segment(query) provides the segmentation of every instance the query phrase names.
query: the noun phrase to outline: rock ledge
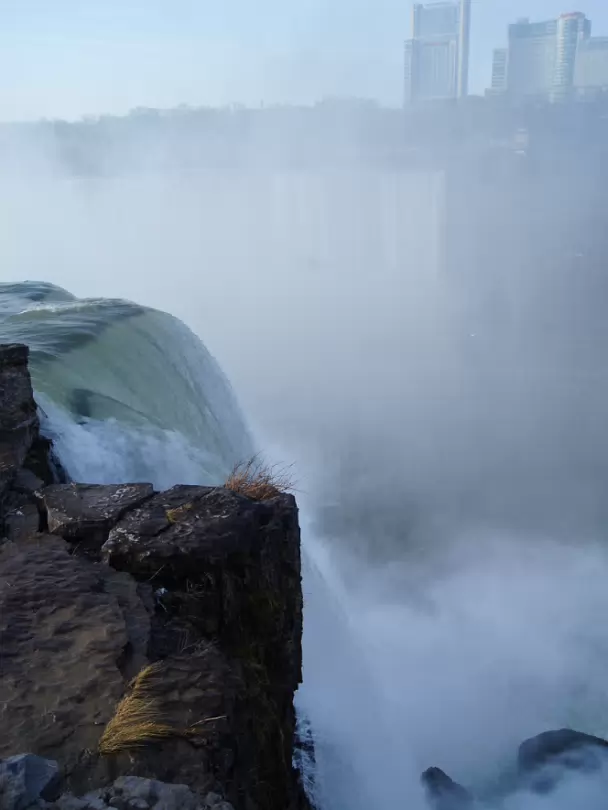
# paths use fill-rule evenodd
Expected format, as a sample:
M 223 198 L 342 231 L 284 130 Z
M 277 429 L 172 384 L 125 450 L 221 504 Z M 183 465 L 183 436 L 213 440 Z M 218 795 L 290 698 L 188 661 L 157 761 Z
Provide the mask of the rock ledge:
M 25 799 L 11 773 L 16 761 L 23 789 L 38 785 L 30 773 L 54 773 L 52 781 L 35 795 L 40 806 L 70 810 L 206 808 L 225 810 L 303 810 L 309 806 L 297 771 L 293 766 L 296 721 L 292 698 L 301 681 L 302 598 L 298 512 L 294 497 L 285 495 L 260 503 L 221 488 L 180 486 L 159 494 L 146 482 L 105 486 L 57 481 L 40 428 L 28 371 L 26 346 L 0 347 L 0 686 L 0 807 L 20 810 Z

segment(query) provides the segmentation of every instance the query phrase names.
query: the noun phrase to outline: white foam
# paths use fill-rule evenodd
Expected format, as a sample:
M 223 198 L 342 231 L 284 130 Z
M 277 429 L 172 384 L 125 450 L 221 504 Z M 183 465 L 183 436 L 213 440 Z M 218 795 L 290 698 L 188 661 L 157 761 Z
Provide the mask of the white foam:
M 454 565 L 440 575 L 414 569 L 414 562 L 405 563 L 401 579 L 393 566 L 371 569 L 344 557 L 343 551 L 319 542 L 306 532 L 304 684 L 298 696 L 298 705 L 311 721 L 317 741 L 317 792 L 324 810 L 367 810 L 371 807 L 425 809 L 419 777 L 424 769 L 436 765 L 483 796 L 490 795 L 495 779 L 514 765 L 518 746 L 525 739 L 547 729 L 569 726 L 602 736 L 608 729 L 608 646 L 602 622 L 608 608 L 608 553 L 599 546 L 568 547 L 535 537 L 522 544 L 520 538 L 485 535 L 485 547 L 468 548 L 462 538 L 454 537 Z M 598 810 L 605 808 L 605 773 L 568 780 L 555 796 L 556 804 L 529 793 L 511 798 L 508 810 L 542 810 L 549 806 L 567 810 Z M 344 570 L 356 571 L 356 588 L 345 585 Z
M 56 452 L 67 472 L 73 480 L 90 483 L 151 482 L 159 491 L 177 484 L 217 484 L 221 482 L 224 468 L 213 455 L 193 446 L 191 441 L 177 431 L 166 431 L 149 426 L 137 427 L 112 420 L 83 419 L 77 424 L 72 416 L 43 396 L 37 395 L 45 414 L 42 419 L 43 431 L 53 439 Z

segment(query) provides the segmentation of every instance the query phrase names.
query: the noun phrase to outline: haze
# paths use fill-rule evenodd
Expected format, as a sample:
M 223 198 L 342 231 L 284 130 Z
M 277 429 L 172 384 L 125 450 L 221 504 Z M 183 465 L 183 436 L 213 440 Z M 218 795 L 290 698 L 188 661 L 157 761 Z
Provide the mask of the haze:
M 230 377 L 259 443 L 268 455 L 296 465 L 307 563 L 305 681 L 299 702 L 316 731 L 322 810 L 422 807 L 418 776 L 433 764 L 489 796 L 524 737 L 564 724 L 602 735 L 608 731 L 607 646 L 602 619 L 608 609 L 607 505 L 608 459 L 606 352 L 606 102 L 565 110 L 546 104 L 506 108 L 476 99 L 423 111 L 405 121 L 399 109 L 401 41 L 407 32 L 404 4 L 306 4 L 278 11 L 269 0 L 254 10 L 232 3 L 230 14 L 193 3 L 141 6 L 83 5 L 4 4 L 13 46 L 0 49 L 5 76 L 20 67 L 23 81 L 3 90 L 7 117 L 68 116 L 146 105 L 288 99 L 294 106 L 270 109 L 142 111 L 127 117 L 66 124 L 11 126 L 1 128 L 0 255 L 5 280 L 50 280 L 81 296 L 125 297 L 177 314 L 202 338 Z M 524 3 L 476 3 L 476 87 L 487 85 L 487 52 L 503 41 L 505 23 L 528 10 Z M 565 786 L 557 807 L 599 807 L 606 774 Z M 343 93 L 380 98 L 388 104 L 339 101 L 308 107 L 302 101 Z M 608 31 L 606 8 L 589 0 L 584 11 Z M 508 808 L 543 808 L 543 801 L 519 795 Z M 554 3 L 534 1 L 535 18 L 559 12 Z M 517 137 L 524 128 L 530 137 L 524 149 Z
M 327 96 L 375 97 L 388 105 L 399 106 L 403 95 L 401 82 L 403 41 L 409 34 L 409 5 L 403 0 L 303 0 L 295 5 L 266 0 L 252 4 L 244 0 L 216 3 L 194 0 L 105 0 L 53 0 L 2 0 L 0 7 L 0 71 L 6 79 L 0 87 L 0 120 L 78 118 L 84 114 L 122 113 L 139 106 L 172 107 L 185 102 L 193 105 L 242 103 L 251 104 L 283 102 L 310 103 Z M 481 93 L 489 84 L 492 48 L 504 44 L 507 24 L 522 16 L 545 19 L 571 9 L 570 4 L 552 0 L 473 0 L 472 61 L 472 92 Z M 583 9 L 593 21 L 598 33 L 608 31 L 608 10 L 603 0 L 586 0 Z

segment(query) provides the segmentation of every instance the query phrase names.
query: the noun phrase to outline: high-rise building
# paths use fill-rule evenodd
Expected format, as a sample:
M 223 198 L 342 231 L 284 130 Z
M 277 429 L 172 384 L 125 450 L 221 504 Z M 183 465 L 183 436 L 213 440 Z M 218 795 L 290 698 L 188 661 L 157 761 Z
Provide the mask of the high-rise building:
M 591 22 L 581 11 L 561 14 L 557 19 L 540 22 L 531 22 L 527 18 L 510 25 L 508 31 L 508 49 L 496 49 L 494 56 L 491 93 L 502 92 L 504 88 L 514 99 L 529 97 L 548 98 L 555 102 L 564 101 L 572 96 L 576 87 L 577 63 L 580 55 L 585 49 L 591 34 Z
M 415 3 L 412 10 L 412 38 L 405 42 L 405 102 L 410 103 L 420 100 L 448 99 L 466 96 L 468 92 L 469 38 L 471 0 L 447 0 L 443 2 Z
M 566 100 L 573 94 L 577 55 L 582 43 L 590 38 L 591 30 L 591 23 L 581 11 L 560 15 L 557 22 L 555 66 L 551 91 L 551 100 L 556 101 Z
M 459 42 L 458 53 L 459 57 L 458 70 L 458 98 L 465 98 L 468 94 L 469 72 L 470 46 L 471 6 L 471 0 L 461 0 L 459 11 Z
M 491 90 L 492 94 L 501 94 L 507 92 L 508 66 L 508 56 L 509 52 L 507 48 L 499 48 L 494 50 L 493 55 Z
M 576 95 L 580 97 L 593 96 L 601 92 L 608 92 L 608 37 L 591 37 L 579 45 L 576 61 L 574 82 Z
M 548 95 L 551 91 L 555 67 L 557 28 L 557 20 L 533 23 L 527 19 L 523 19 L 509 26 L 508 37 L 508 64 L 507 87 L 509 94 L 516 97 Z

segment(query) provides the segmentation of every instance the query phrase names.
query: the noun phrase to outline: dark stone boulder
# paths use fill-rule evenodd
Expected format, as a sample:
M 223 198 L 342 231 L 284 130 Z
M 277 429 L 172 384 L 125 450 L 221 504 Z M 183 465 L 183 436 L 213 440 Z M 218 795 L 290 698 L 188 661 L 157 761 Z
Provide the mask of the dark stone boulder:
M 60 461 L 54 450 L 52 439 L 40 434 L 33 442 L 24 462 L 24 467 L 42 480 L 45 485 L 50 485 L 56 483 L 66 483 L 70 481 L 70 478 Z
M 57 800 L 50 803 L 45 801 L 28 804 L 28 810 L 93 810 L 233 810 L 233 806 L 226 802 L 221 795 L 210 792 L 203 796 L 194 792 L 186 784 L 169 784 L 158 780 L 132 776 L 121 776 L 108 786 L 90 792 L 80 798 L 70 793 L 64 793 Z M 1 810 L 10 810 L 5 805 L 0 803 Z M 54 762 L 47 765 L 57 767 Z
M 48 799 L 57 798 L 54 794 L 59 783 L 59 769 L 57 763 L 31 754 L 24 754 L 11 757 L 0 761 L 0 809 L 5 810 L 26 810 L 40 799 Z
M 8 757 L 23 749 L 59 762 L 68 772 L 79 764 L 85 750 L 95 751 L 104 726 L 111 717 L 124 691 L 123 665 L 126 654 L 132 645 L 127 619 L 116 594 L 104 592 L 106 577 L 114 577 L 113 572 L 68 553 L 68 547 L 60 538 L 40 535 L 17 544 L 5 544 L 0 551 L 0 756 Z
M 16 474 L 4 499 L 3 518 L 3 533 L 10 542 L 18 542 L 46 529 L 46 514 L 41 493 L 45 483 L 29 470 L 22 468 Z
M 49 526 L 62 536 L 38 533 L 0 547 L 0 721 L 6 732 L 0 739 L 0 757 L 24 747 L 60 763 L 64 788 L 72 794 L 70 802 L 120 775 L 184 783 L 201 796 L 215 792 L 240 810 L 256 805 L 267 810 L 294 810 L 308 806 L 293 765 L 295 728 L 294 694 L 301 680 L 302 598 L 300 576 L 300 542 L 297 505 L 288 495 L 261 504 L 220 488 L 180 487 L 152 497 L 149 485 L 127 487 L 57 486 L 41 490 Z M 153 744 L 104 749 L 103 736 L 132 680 L 151 670 L 146 696 L 172 731 Z M 70 552 L 74 542 L 88 542 L 93 556 L 101 535 L 109 532 L 101 563 Z M 18 500 L 38 491 L 24 485 L 24 493 L 11 493 Z
M 42 495 L 47 518 L 48 531 L 77 546 L 78 552 L 98 559 L 101 547 L 107 539 L 111 528 L 122 518 L 125 513 L 139 506 L 154 495 L 152 484 L 97 485 L 75 484 L 60 484 L 47 487 L 42 491 Z
M 285 494 L 260 503 L 222 488 L 184 486 L 156 495 L 149 484 L 102 486 L 56 483 L 66 477 L 53 459 L 51 442 L 41 436 L 24 346 L 0 346 L 0 729 L 0 758 L 28 749 L 34 757 L 0 783 L 0 807 L 21 810 L 17 803 L 2 803 L 16 784 L 16 772 L 33 784 L 31 766 L 41 756 L 57 762 L 59 783 L 27 798 L 28 806 L 64 810 L 152 810 L 171 810 L 172 806 L 215 807 L 219 810 L 308 810 L 309 806 L 293 763 L 296 722 L 293 697 L 301 681 L 302 598 L 298 509 L 294 498 Z M 312 739 L 299 746 L 311 762 L 315 759 Z
M 147 677 L 146 700 L 157 708 L 159 715 L 175 731 L 152 745 L 117 752 L 108 756 L 108 760 L 119 773 L 163 781 L 178 781 L 184 783 L 201 795 L 220 790 L 239 803 L 239 789 L 248 788 L 244 775 L 239 769 L 238 746 L 234 745 L 249 733 L 243 725 L 238 703 L 245 686 L 239 674 L 213 642 L 201 642 L 193 649 L 185 650 L 183 654 L 169 657 L 158 662 L 153 672 Z
M 267 810 L 304 807 L 306 803 L 292 765 L 296 722 L 292 698 L 301 680 L 302 604 L 298 512 L 294 497 L 284 495 L 262 504 L 221 488 L 179 486 L 155 496 L 116 524 L 102 550 L 102 559 L 116 570 L 128 571 L 145 587 L 154 587 L 153 616 L 149 652 L 151 660 L 179 661 L 191 677 L 198 677 L 201 661 L 184 661 L 183 655 L 212 639 L 227 668 L 221 698 L 229 730 L 209 760 L 221 784 L 230 784 L 226 797 L 238 809 L 250 801 Z M 179 775 L 188 771 L 188 781 L 205 779 L 205 769 L 200 767 L 200 756 L 180 740 L 162 746 L 164 762 L 179 762 Z
M 0 346 L 0 499 L 4 496 L 7 488 L 24 462 L 33 443 L 37 439 L 39 432 L 39 422 L 36 404 L 34 400 L 28 365 L 29 350 L 27 346 L 16 344 Z
M 434 767 L 428 769 L 422 774 L 421 781 L 425 789 L 429 804 L 436 810 L 471 810 L 474 805 L 474 800 L 471 794 L 463 787 L 451 779 L 445 772 L 438 768 Z
M 234 810 L 221 795 L 211 792 L 203 796 L 194 792 L 186 784 L 169 784 L 158 780 L 132 776 L 121 776 L 108 786 L 90 792 L 80 798 L 71 793 L 64 793 L 58 797 L 59 771 L 58 763 L 26 753 L 0 762 L 0 810 L 82 810 Z
M 259 654 L 285 690 L 296 690 L 301 678 L 301 639 L 302 607 L 298 512 L 294 497 L 285 495 L 264 503 L 256 502 L 222 488 L 178 486 L 149 500 L 143 506 L 128 513 L 111 531 L 102 549 L 102 559 L 115 569 L 127 571 L 140 580 L 153 581 L 162 615 L 187 620 L 195 632 L 218 638 L 223 649 L 238 656 L 248 651 L 253 639 L 260 639 Z
M 525 741 L 520 747 L 518 753 L 518 770 L 520 777 L 529 788 L 538 792 L 550 792 L 567 771 L 577 771 L 592 772 L 597 770 L 608 761 L 608 742 L 601 738 L 565 728 L 559 730 L 547 731 Z
M 231 557 L 239 556 L 246 560 L 252 552 L 260 549 L 263 539 L 258 530 L 272 514 L 274 508 L 266 503 L 255 502 L 228 490 L 214 487 L 179 485 L 154 497 L 141 508 L 134 510 L 114 528 L 104 549 L 104 558 L 116 565 L 127 564 L 133 573 L 146 575 L 153 572 L 157 564 L 164 566 L 165 576 L 174 581 L 183 581 L 191 575 L 209 567 L 210 563 L 221 564 Z
M 18 542 L 28 538 L 40 531 L 41 517 L 40 512 L 36 504 L 29 501 L 26 496 L 17 496 L 10 496 L 10 501 L 6 509 L 4 521 L 4 531 L 7 539 L 12 542 Z
M 17 493 L 25 495 L 32 499 L 37 499 L 41 497 L 40 494 L 46 483 L 31 470 L 23 468 L 16 473 L 12 486 L 12 490 Z

